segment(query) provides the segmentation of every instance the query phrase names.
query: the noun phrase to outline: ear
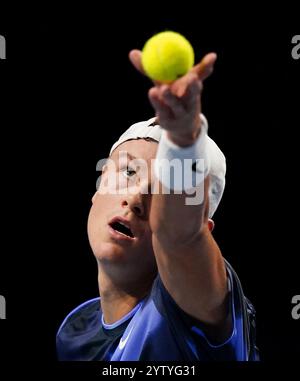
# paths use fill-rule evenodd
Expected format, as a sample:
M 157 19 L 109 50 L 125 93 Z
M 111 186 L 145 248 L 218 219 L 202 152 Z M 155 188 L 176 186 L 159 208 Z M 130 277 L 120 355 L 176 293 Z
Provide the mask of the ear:
M 215 224 L 213 220 L 212 219 L 208 219 L 208 227 L 210 231 L 211 232 L 212 232 L 215 226 Z
M 92 203 L 94 203 L 98 195 L 98 191 L 96 191 L 92 198 Z

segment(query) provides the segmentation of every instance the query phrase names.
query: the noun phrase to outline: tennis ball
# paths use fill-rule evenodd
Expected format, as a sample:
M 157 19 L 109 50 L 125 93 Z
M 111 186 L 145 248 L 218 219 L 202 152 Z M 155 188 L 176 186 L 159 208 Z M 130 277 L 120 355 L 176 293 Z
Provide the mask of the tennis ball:
M 186 74 L 191 69 L 194 64 L 194 52 L 193 48 L 187 39 L 179 33 L 171 31 L 166 31 L 157 34 L 150 38 L 145 44 L 142 51 L 142 63 L 145 73 L 153 80 L 169 83 Z

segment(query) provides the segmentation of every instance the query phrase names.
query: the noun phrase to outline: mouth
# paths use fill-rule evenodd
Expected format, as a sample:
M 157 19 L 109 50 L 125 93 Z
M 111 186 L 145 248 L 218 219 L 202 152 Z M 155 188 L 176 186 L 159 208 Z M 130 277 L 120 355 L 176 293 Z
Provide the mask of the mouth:
M 116 218 L 109 222 L 109 226 L 114 233 L 120 236 L 119 238 L 123 237 L 124 238 L 129 239 L 133 239 L 134 237 L 134 235 L 131 229 L 129 221 L 126 220 L 120 217 L 116 217 Z

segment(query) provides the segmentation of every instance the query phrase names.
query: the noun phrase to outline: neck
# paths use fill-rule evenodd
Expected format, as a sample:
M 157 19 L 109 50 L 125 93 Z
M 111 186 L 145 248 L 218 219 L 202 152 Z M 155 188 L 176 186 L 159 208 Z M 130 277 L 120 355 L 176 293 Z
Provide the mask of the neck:
M 153 278 L 149 282 L 145 282 L 144 278 L 142 283 L 137 282 L 131 283 L 126 282 L 126 286 L 120 282 L 114 281 L 103 269 L 99 268 L 99 273 L 98 280 L 101 299 L 101 307 L 105 324 L 112 324 L 119 320 L 131 311 L 149 292 L 152 286 Z

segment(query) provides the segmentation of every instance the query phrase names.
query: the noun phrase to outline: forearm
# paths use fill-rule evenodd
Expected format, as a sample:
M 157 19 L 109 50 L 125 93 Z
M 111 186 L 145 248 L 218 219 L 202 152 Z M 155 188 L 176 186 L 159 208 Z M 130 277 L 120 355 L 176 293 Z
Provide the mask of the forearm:
M 201 234 L 204 225 L 207 221 L 208 197 L 209 178 L 207 177 L 204 184 L 199 184 L 203 188 L 204 186 L 204 195 L 203 202 L 198 205 L 187 205 L 186 202 L 187 198 L 194 196 L 188 196 L 185 192 L 181 194 L 166 194 L 167 189 L 163 187 L 163 191 L 158 194 L 153 194 L 152 199 L 150 217 L 150 224 L 153 234 L 160 240 L 161 244 L 176 247 L 185 245 L 196 239 L 199 234 Z M 160 182 L 157 178 L 155 181 Z
M 228 314 L 228 305 L 226 301 L 228 292 L 227 285 L 227 279 L 224 261 L 222 255 L 218 246 L 211 235 L 207 226 L 203 227 L 202 233 L 191 242 L 183 244 L 179 242 L 178 245 L 170 246 L 169 243 L 154 235 L 152 241 L 160 276 L 168 292 L 176 302 L 183 310 L 203 323 L 211 324 L 218 327 L 224 321 Z

